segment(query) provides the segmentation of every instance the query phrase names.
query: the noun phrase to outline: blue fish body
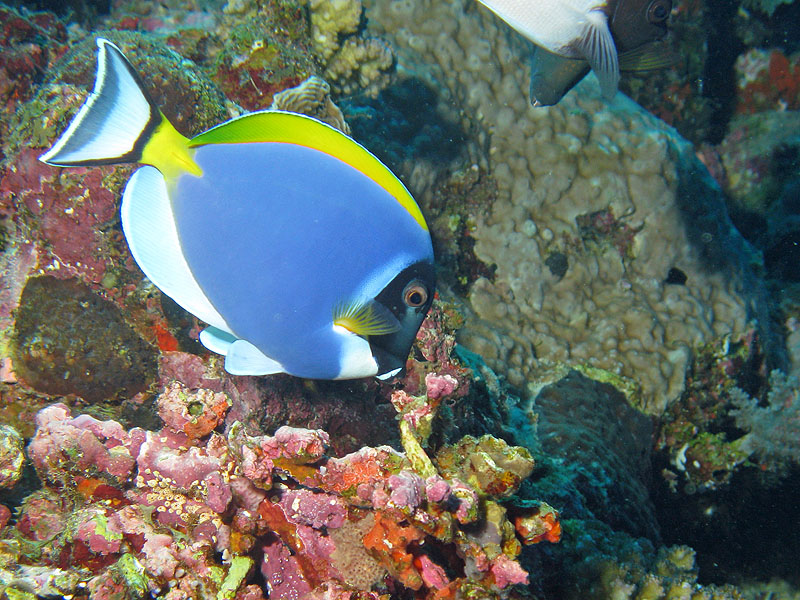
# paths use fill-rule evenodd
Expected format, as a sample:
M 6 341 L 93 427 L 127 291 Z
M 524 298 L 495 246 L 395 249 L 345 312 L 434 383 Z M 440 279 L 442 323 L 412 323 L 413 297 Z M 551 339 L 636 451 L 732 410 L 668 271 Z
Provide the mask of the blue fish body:
M 124 192 L 121 211 L 123 229 L 133 255 L 148 279 L 179 304 L 208 325 L 199 338 L 209 350 L 225 355 L 225 369 L 236 375 L 262 375 L 282 372 L 308 378 L 341 379 L 370 376 L 389 377 L 401 371 L 419 327 L 432 302 L 435 282 L 432 244 L 428 228 L 418 206 L 401 182 L 375 157 L 343 133 L 309 117 L 277 111 L 261 111 L 231 120 L 188 140 L 177 132 L 149 98 L 133 69 L 117 47 L 99 37 L 98 71 L 94 90 L 65 132 L 40 159 L 50 165 L 65 166 L 140 162 L 146 164 L 133 174 Z
M 332 310 L 338 303 L 375 297 L 386 271 L 434 258 L 429 235 L 390 194 L 365 175 L 328 154 L 293 144 L 273 143 L 213 144 L 198 148 L 194 158 L 204 173 L 200 178 L 185 173 L 178 179 L 171 197 L 182 248 L 197 281 L 237 337 L 249 340 L 270 357 L 280 356 L 287 373 L 300 373 L 307 377 L 333 379 L 339 373 L 341 338 L 331 327 Z

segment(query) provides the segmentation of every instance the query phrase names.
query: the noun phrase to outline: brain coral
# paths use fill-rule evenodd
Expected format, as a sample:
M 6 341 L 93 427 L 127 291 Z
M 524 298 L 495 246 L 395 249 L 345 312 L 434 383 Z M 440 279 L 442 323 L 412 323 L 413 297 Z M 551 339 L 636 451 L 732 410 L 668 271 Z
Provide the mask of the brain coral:
M 749 317 L 743 291 L 745 244 L 732 228 L 709 178 L 702 174 L 690 145 L 669 128 L 619 93 L 612 103 L 600 99 L 597 81 L 589 77 L 554 108 L 532 108 L 528 101 L 527 46 L 503 24 L 476 4 L 374 0 L 366 3 L 369 29 L 392 40 L 401 68 L 427 80 L 456 106 L 466 131 L 477 131 L 474 140 L 498 182 L 498 196 L 488 216 L 480 220 L 473 232 L 476 256 L 488 265 L 497 265 L 493 278 L 478 278 L 468 293 L 475 316 L 462 331 L 461 342 L 480 354 L 519 388 L 534 385 L 543 368 L 557 364 L 590 367 L 639 382 L 642 408 L 657 413 L 683 389 L 684 374 L 693 346 L 723 335 L 741 333 Z

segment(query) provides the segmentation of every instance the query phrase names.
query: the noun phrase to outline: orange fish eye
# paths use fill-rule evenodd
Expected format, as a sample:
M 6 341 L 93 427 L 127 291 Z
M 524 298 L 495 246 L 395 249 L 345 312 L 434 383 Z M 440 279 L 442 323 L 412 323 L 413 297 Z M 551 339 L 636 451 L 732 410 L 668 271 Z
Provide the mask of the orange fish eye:
M 412 308 L 418 308 L 424 305 L 428 299 L 428 290 L 424 285 L 416 281 L 413 281 L 406 286 L 403 292 L 403 299 L 406 305 Z

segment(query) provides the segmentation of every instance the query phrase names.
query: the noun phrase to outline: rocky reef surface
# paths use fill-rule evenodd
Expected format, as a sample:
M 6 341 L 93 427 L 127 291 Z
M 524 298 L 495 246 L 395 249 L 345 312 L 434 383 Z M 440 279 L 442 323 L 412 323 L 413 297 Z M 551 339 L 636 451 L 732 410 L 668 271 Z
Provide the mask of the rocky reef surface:
M 800 384 L 773 368 L 792 365 L 761 274 L 762 261 L 733 226 L 725 206 L 764 212 L 774 194 L 784 194 L 785 217 L 764 218 L 777 252 L 793 243 L 790 186 L 773 168 L 780 149 L 793 147 L 791 112 L 752 122 L 746 114 L 793 102 L 796 57 L 788 51 L 742 58 L 740 113 L 722 144 L 697 148 L 623 95 L 605 103 L 589 78 L 552 109 L 528 106 L 524 45 L 477 3 L 397 0 L 145 2 L 119 0 L 106 7 L 74 1 L 70 17 L 0 6 L 0 471 L 0 597 L 12 600 L 71 596 L 75 598 L 395 599 L 428 598 L 795 598 L 793 513 L 769 504 L 769 497 L 790 498 L 800 454 L 797 426 Z M 287 377 L 232 377 L 196 341 L 200 325 L 145 280 L 129 254 L 118 220 L 119 197 L 130 167 L 55 170 L 36 161 L 78 109 L 92 83 L 96 34 L 101 33 L 125 50 L 166 116 L 187 136 L 247 111 L 272 107 L 310 114 L 350 133 L 389 164 L 415 193 L 431 225 L 443 286 L 419 334 L 402 381 L 309 382 Z M 704 51 L 664 76 L 631 80 L 626 90 L 685 134 L 709 128 L 708 102 L 685 85 L 685 73 L 701 73 L 708 58 Z M 693 18 L 707 8 L 676 1 L 675 27 L 684 46 L 703 38 Z

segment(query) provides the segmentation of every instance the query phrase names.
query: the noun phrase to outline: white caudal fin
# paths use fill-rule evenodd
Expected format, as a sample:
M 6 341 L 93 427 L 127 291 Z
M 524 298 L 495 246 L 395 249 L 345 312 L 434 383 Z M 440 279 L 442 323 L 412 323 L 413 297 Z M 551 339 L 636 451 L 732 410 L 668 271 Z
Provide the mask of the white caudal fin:
M 67 129 L 48 151 L 40 157 L 41 161 L 54 166 L 68 166 L 106 164 L 138 161 L 142 148 L 162 118 L 160 112 L 147 94 L 134 70 L 117 46 L 103 38 L 97 38 L 98 51 L 98 65 L 94 89 L 85 102 Z
M 127 184 L 123 197 L 121 209 L 122 226 L 133 257 L 147 277 L 163 292 L 190 313 L 221 331 L 230 333 L 229 326 L 211 303 L 196 280 L 182 252 L 164 177 L 155 167 L 143 166 L 136 171 Z
M 610 100 L 616 93 L 620 77 L 618 58 L 617 50 L 610 32 L 606 15 L 600 10 L 592 10 L 587 13 L 585 25 L 577 45 L 581 52 L 592 68 L 600 83 L 601 90 L 604 97 Z

